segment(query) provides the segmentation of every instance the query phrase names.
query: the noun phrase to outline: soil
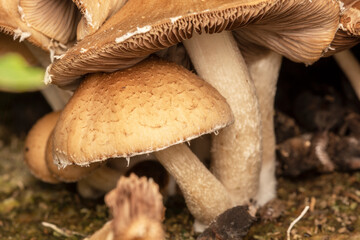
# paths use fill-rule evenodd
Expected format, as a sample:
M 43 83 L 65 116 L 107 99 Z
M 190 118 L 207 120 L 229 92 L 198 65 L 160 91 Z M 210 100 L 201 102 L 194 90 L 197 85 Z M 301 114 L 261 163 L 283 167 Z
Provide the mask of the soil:
M 74 184 L 63 184 L 55 185 L 47 184 L 35 179 L 29 172 L 23 161 L 23 144 L 27 132 L 37 119 L 50 110 L 39 93 L 13 94 L 0 92 L 0 239 L 55 239 L 82 239 L 99 229 L 109 218 L 108 210 L 102 199 L 96 200 L 82 199 L 77 192 Z M 360 173 L 354 164 L 345 163 L 345 167 L 335 161 L 333 169 L 325 171 L 319 164 L 312 164 L 318 157 L 293 147 L 287 151 L 304 154 L 291 167 L 309 164 L 313 167 L 303 168 L 294 174 L 285 166 L 290 163 L 283 159 L 278 162 L 278 176 L 277 199 L 271 202 L 258 211 L 256 221 L 245 238 L 249 240 L 286 239 L 288 227 L 300 214 L 307 205 L 310 210 L 296 223 L 291 232 L 291 239 L 360 239 Z M 284 142 L 308 134 L 316 135 L 325 132 L 338 137 L 340 141 L 352 137 L 356 139 L 356 130 L 357 122 L 344 120 L 351 114 L 360 114 L 360 105 L 347 80 L 330 57 L 320 61 L 313 66 L 307 67 L 284 60 L 278 87 L 276 102 L 276 127 L 279 156 Z M 168 198 L 166 202 L 166 219 L 164 223 L 168 239 L 196 239 L 197 235 L 192 231 L 193 219 L 186 208 L 183 198 L 179 195 Z M 339 144 L 329 145 L 324 150 L 331 158 L 343 156 L 332 150 Z M 357 145 L 353 145 L 349 159 L 358 159 Z M 358 55 L 358 48 L 352 50 Z

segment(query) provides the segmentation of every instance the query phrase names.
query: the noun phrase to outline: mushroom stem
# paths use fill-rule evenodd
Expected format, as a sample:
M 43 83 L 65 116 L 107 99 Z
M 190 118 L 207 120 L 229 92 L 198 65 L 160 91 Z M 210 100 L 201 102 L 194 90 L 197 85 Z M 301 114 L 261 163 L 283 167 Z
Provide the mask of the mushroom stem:
M 262 144 L 263 148 L 262 155 L 262 164 L 260 174 L 260 184 L 258 193 L 256 198 L 257 204 L 262 205 L 275 197 L 276 193 L 275 162 L 276 158 L 275 153 L 275 147 L 276 145 L 274 127 L 274 102 L 276 90 L 276 86 L 282 59 L 281 55 L 272 51 L 270 51 L 264 55 L 251 56 L 251 59 L 245 58 L 251 77 L 254 82 L 259 102 L 262 126 Z
M 334 58 L 339 66 L 342 70 L 348 79 L 354 90 L 358 98 L 359 100 L 360 98 L 360 83 L 359 79 L 360 73 L 360 65 L 356 58 L 355 57 L 351 52 L 350 50 L 345 50 L 334 55 Z
M 72 94 L 68 91 L 59 89 L 57 86 L 53 85 L 50 85 L 41 90 L 42 95 L 43 95 L 47 102 L 49 104 L 53 111 L 57 111 L 62 110 L 70 98 Z
M 217 34 L 208 34 L 198 35 L 196 34 L 190 39 L 183 42 L 196 69 L 197 73 L 214 87 L 225 97 L 233 112 L 235 119 L 234 124 L 222 130 L 218 135 L 214 137 L 212 145 L 212 156 L 211 169 L 216 177 L 222 182 L 231 195 L 234 202 L 238 205 L 246 203 L 257 194 L 259 183 L 259 178 L 261 163 L 261 137 L 260 128 L 261 126 L 259 108 L 254 85 L 249 75 L 247 67 L 234 39 L 230 32 L 224 32 Z
M 157 158 L 169 173 L 174 177 L 183 193 L 185 200 L 190 211 L 194 217 L 203 223 L 208 224 L 220 214 L 226 210 L 234 206 L 229 194 L 222 184 L 216 179 L 191 151 L 185 144 L 178 144 L 154 153 Z

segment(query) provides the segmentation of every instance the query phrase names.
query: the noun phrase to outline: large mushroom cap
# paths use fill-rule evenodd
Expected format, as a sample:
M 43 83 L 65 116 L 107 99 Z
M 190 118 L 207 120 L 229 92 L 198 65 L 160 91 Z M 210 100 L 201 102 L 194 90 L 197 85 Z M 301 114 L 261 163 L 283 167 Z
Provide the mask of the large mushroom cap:
M 69 87 L 77 79 L 86 73 L 102 71 L 110 72 L 128 67 L 140 61 L 153 52 L 169 47 L 191 37 L 194 32 L 218 33 L 227 30 L 233 30 L 247 26 L 247 31 L 252 40 L 256 40 L 255 44 L 261 44 L 283 54 L 287 57 L 295 61 L 311 63 L 318 59 L 329 45 L 333 38 L 338 27 L 340 10 L 338 2 L 331 0 L 244 0 L 178 1 L 163 0 L 141 1 L 130 0 L 94 34 L 85 38 L 65 54 L 63 58 L 53 64 L 49 73 L 54 84 L 64 87 Z M 253 36 L 251 26 L 256 26 Z M 258 33 L 266 33 L 266 36 L 258 36 Z
M 99 74 L 89 75 L 81 84 L 63 111 L 54 130 L 53 151 L 55 161 L 64 166 L 70 164 L 86 165 L 90 163 L 104 160 L 113 157 L 128 157 L 163 149 L 172 145 L 192 139 L 204 134 L 215 131 L 232 123 L 233 117 L 230 108 L 223 97 L 212 87 L 192 73 L 176 64 L 154 60 L 148 60 L 128 69 L 108 74 Z

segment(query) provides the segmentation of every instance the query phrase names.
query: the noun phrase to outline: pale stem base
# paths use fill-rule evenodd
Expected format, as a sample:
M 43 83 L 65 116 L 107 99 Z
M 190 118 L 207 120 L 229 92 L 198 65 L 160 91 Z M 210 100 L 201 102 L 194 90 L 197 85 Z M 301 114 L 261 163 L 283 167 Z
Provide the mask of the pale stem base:
M 196 219 L 203 223 L 208 224 L 217 216 L 229 208 L 234 206 L 228 193 L 224 187 L 197 158 L 185 144 L 178 144 L 154 153 L 157 158 L 169 173 L 174 177 L 180 188 L 183 194 L 188 207 L 190 211 Z
M 263 205 L 276 196 L 276 186 L 275 169 L 276 159 L 275 150 L 276 144 L 274 128 L 274 105 L 277 81 L 281 65 L 282 57 L 280 54 L 270 51 L 268 53 L 260 56 L 252 56 L 251 60 L 245 59 L 247 63 L 252 79 L 255 85 L 256 91 L 258 98 L 262 124 L 262 144 L 263 148 L 262 153 L 262 165 L 260 175 L 260 184 L 258 193 L 256 199 L 258 205 Z

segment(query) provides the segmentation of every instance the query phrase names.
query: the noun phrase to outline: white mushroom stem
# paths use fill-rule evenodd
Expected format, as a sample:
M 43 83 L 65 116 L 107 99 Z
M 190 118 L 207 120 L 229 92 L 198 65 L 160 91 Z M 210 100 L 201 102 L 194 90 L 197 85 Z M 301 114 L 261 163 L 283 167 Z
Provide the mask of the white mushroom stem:
M 261 152 L 260 114 L 254 85 L 249 75 L 247 67 L 234 39 L 230 32 L 224 32 L 217 34 L 206 34 L 200 35 L 196 34 L 190 39 L 183 42 L 196 69 L 197 73 L 214 87 L 225 97 L 233 112 L 235 119 L 234 124 L 224 129 L 216 136 L 214 136 L 212 146 L 212 156 L 211 169 L 216 177 L 222 182 L 231 195 L 236 205 L 247 203 L 250 199 L 255 197 L 258 191 L 261 162 Z
M 226 189 L 200 161 L 185 144 L 178 144 L 154 153 L 157 158 L 165 168 L 175 179 L 183 193 L 185 200 L 190 211 L 194 217 L 203 223 L 208 224 L 217 216 L 226 210 L 234 206 Z
M 342 70 L 348 79 L 354 90 L 359 100 L 360 98 L 360 65 L 356 58 L 355 57 L 351 52 L 350 50 L 346 50 L 335 54 L 334 57 L 339 66 Z
M 267 54 L 263 54 L 259 56 L 251 56 L 251 59 L 244 59 L 246 60 L 251 77 L 255 85 L 256 91 L 258 97 L 262 126 L 262 144 L 263 148 L 262 155 L 262 163 L 260 175 L 260 182 L 259 191 L 256 198 L 257 204 L 262 205 L 272 199 L 276 196 L 276 189 L 275 166 L 276 162 L 275 147 L 276 145 L 274 127 L 274 103 L 277 83 L 282 57 L 281 55 L 270 50 Z
M 41 91 L 42 94 L 52 109 L 53 111 L 57 111 L 62 110 L 72 95 L 72 93 L 68 91 L 60 89 L 56 86 L 54 85 L 50 85 L 48 86 L 47 86 L 43 89 Z

